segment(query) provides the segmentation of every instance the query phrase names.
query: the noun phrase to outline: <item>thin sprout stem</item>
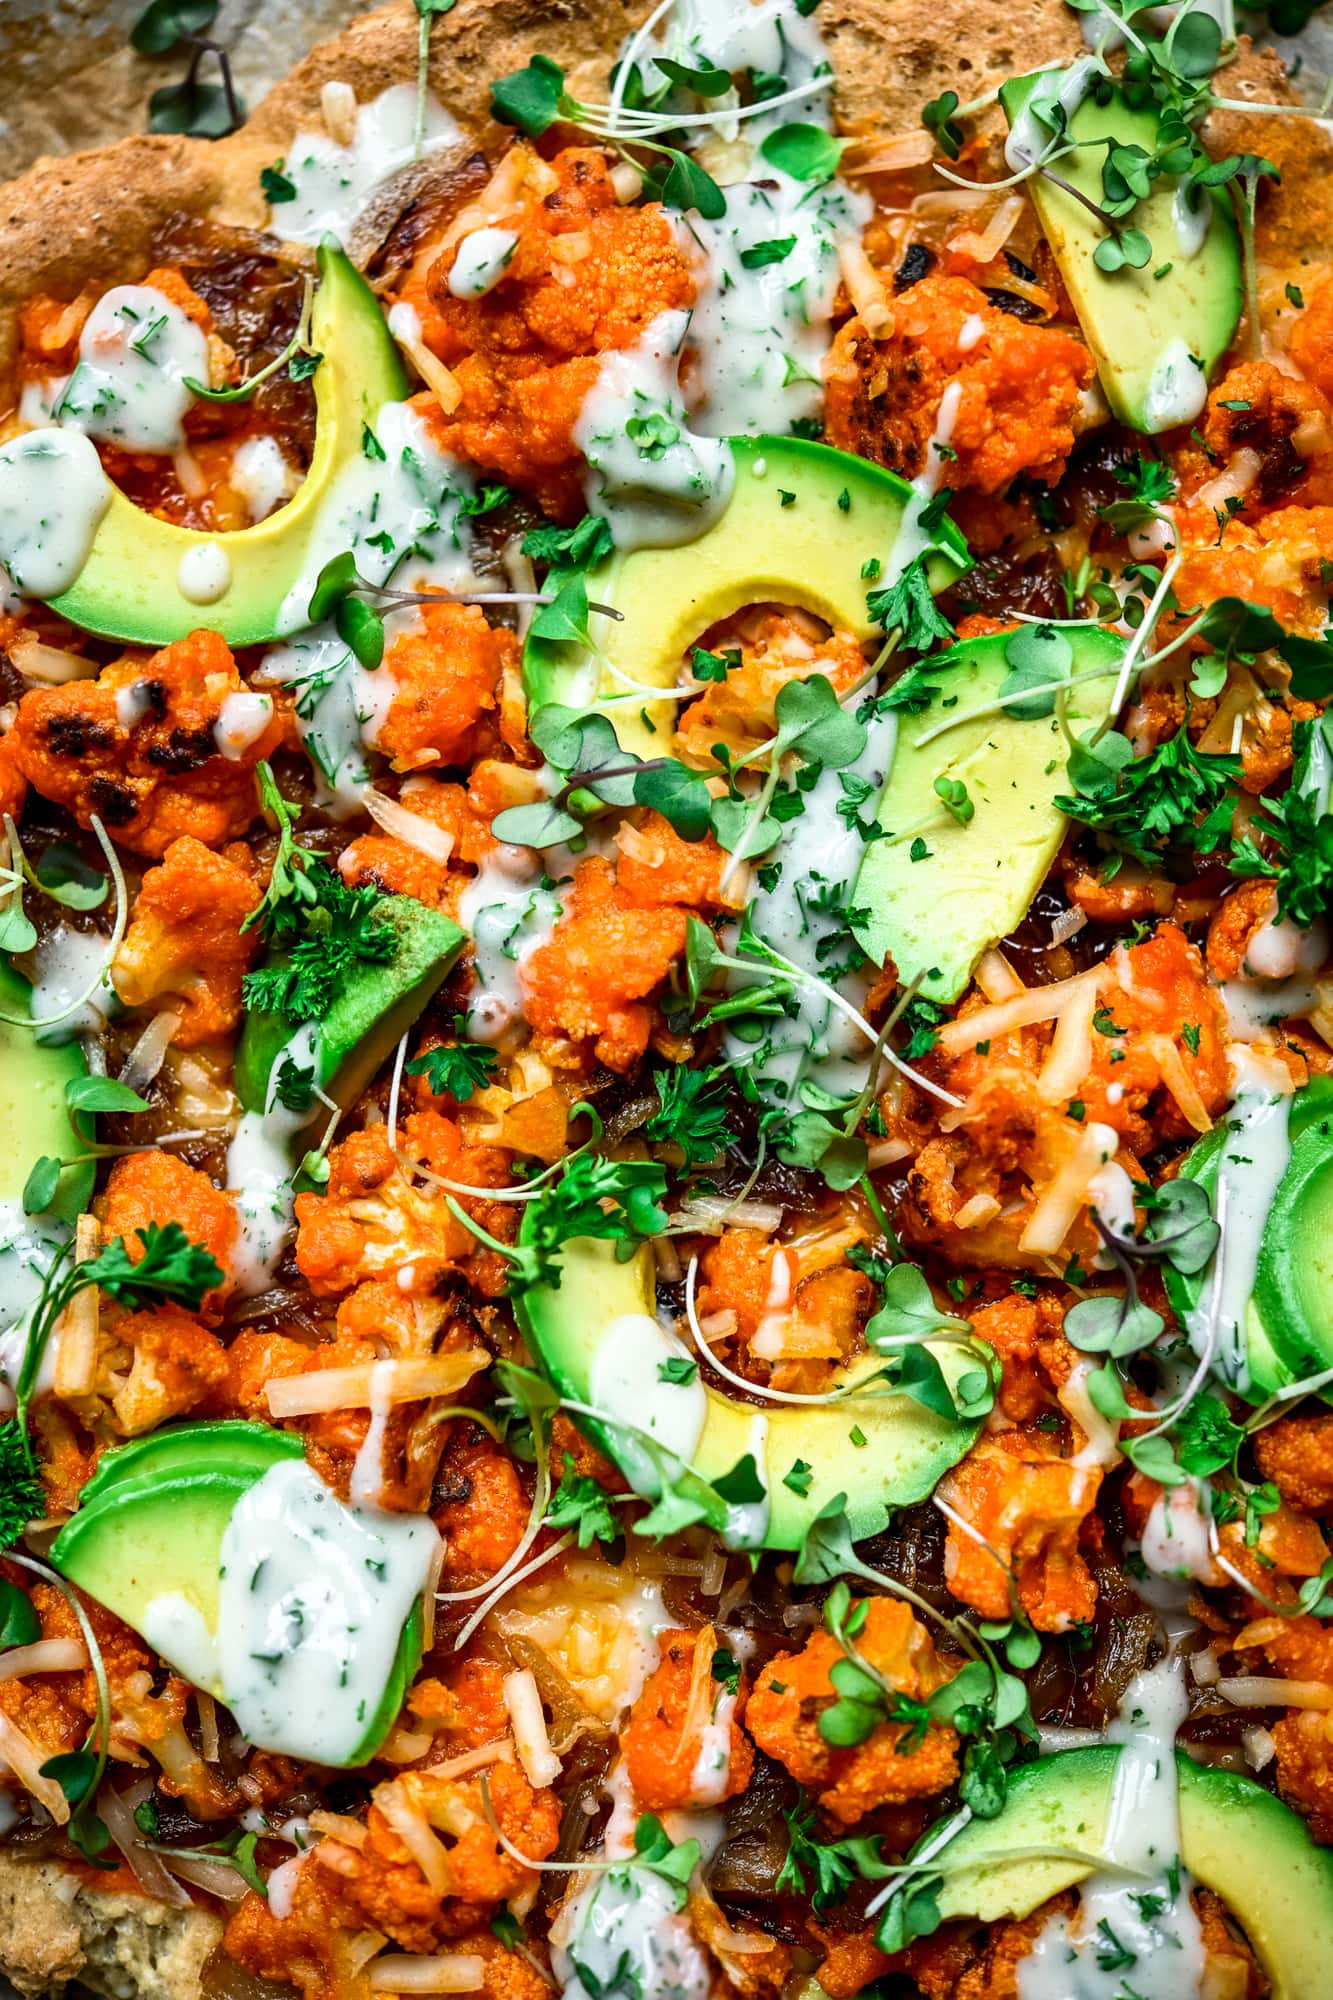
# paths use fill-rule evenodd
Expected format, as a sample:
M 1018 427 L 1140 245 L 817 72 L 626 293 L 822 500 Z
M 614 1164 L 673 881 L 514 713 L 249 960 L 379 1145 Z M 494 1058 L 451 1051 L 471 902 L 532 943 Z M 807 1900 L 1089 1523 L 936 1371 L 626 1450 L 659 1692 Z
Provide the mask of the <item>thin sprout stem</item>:
M 605 138 L 614 137 L 631 144 L 649 144 L 656 135 L 689 128 L 705 128 L 732 119 L 743 121 L 774 111 L 786 104 L 827 92 L 832 88 L 832 76 L 812 79 L 776 95 L 751 104 L 731 107 L 721 111 L 696 113 L 650 113 L 620 108 L 613 126 L 606 122 L 613 105 L 581 105 L 577 123 Z
M 525 1566 L 508 1574 L 503 1584 L 474 1611 L 461 1629 L 454 1642 L 454 1651 L 461 1650 L 502 1597 L 554 1558 L 573 1546 L 576 1537 L 570 1533 L 561 1537 Z
M 648 40 L 653 30 L 671 9 L 676 0 L 660 0 L 658 4 L 631 38 L 617 66 L 611 97 L 606 108 L 608 136 L 614 134 L 624 107 L 623 100 L 629 77 L 647 48 Z
M 100 818 L 93 814 L 89 823 L 105 854 L 115 893 L 116 912 L 106 954 L 94 978 L 76 999 L 54 1013 L 41 1016 L 18 1016 L 0 1010 L 0 1022 L 30 1029 L 53 1025 L 75 1016 L 103 983 L 109 981 L 109 972 L 118 954 L 128 920 L 128 895 L 123 870 Z
M 1023 184 L 1045 168 L 1047 162 L 1064 158 L 1078 148 L 1073 145 L 1065 145 L 1046 152 L 1038 160 L 1002 179 L 981 182 L 970 180 L 953 172 L 938 161 L 932 162 L 935 172 L 952 184 L 968 191 L 984 193 L 1000 192 Z
M 962 724 L 1000 713 L 1006 713 L 1017 704 L 1048 695 L 1058 695 L 1077 685 L 1114 677 L 1120 670 L 1120 662 L 1103 668 L 1087 670 L 1077 675 L 1027 688 L 1016 689 L 1012 694 L 970 709 L 957 711 L 915 739 L 912 748 L 918 750 Z
M 1131 678 L 1139 671 L 1138 658 L 1158 621 L 1172 582 L 1183 561 L 1183 552 L 1177 551 L 1166 565 L 1152 597 L 1121 661 L 1119 676 L 1105 717 L 1091 739 L 1094 746 L 1111 727 L 1125 700 Z
M 756 1383 L 734 1372 L 719 1359 L 703 1334 L 697 1317 L 696 1290 L 699 1257 L 691 1257 L 687 1273 L 685 1299 L 686 1319 L 690 1333 L 701 1355 L 725 1381 L 747 1393 L 780 1404 L 821 1407 L 865 1395 L 869 1391 L 866 1384 L 845 1385 L 823 1394 L 778 1391 L 767 1385 Z
M 1248 1434 L 1263 1428 L 1276 1419 L 1276 1412 L 1287 1402 L 1301 1400 L 1333 1382 L 1333 1368 L 1328 1368 L 1300 1381 L 1288 1384 L 1274 1392 L 1251 1415 L 1244 1427 Z

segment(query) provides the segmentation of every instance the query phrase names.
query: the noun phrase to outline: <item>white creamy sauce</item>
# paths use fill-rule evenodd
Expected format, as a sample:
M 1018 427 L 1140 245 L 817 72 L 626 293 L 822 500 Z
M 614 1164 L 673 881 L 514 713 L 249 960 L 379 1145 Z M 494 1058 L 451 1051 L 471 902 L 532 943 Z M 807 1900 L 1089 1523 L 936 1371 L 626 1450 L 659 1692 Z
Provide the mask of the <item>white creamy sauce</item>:
M 1115 1159 L 1109 1159 L 1093 1175 L 1088 1186 L 1088 1204 L 1109 1230 L 1121 1237 L 1133 1237 L 1135 1230 L 1135 1208 L 1134 1185 L 1126 1171 Z M 1103 1247 L 1094 1261 L 1098 1268 L 1109 1268 L 1114 1261 L 1109 1251 Z
M 98 527 L 111 502 L 113 490 L 91 441 L 77 433 L 46 429 L 29 432 L 0 445 L 0 563 L 16 591 L 25 596 L 49 599 L 71 588 L 86 563 Z
M 451 457 L 436 450 L 420 417 L 406 404 L 385 404 L 373 428 L 383 457 L 362 452 L 342 468 L 324 504 L 302 575 L 284 600 L 280 628 L 294 637 L 266 654 L 255 679 L 293 689 L 298 728 L 323 786 L 319 802 L 341 818 L 356 811 L 371 776 L 367 756 L 397 690 L 388 667 L 370 671 L 360 665 L 329 622 L 307 627 L 310 600 L 321 570 L 333 556 L 351 550 L 360 576 L 368 582 L 412 589 L 433 586 L 455 591 L 473 584 L 470 525 L 458 510 L 473 491 L 471 478 Z M 390 640 L 412 620 L 412 614 L 392 613 L 385 623 Z
M 735 477 L 733 456 L 725 441 L 693 434 L 677 382 L 678 359 L 690 315 L 684 311 L 668 311 L 655 318 L 633 349 L 605 352 L 574 429 L 574 439 L 589 462 L 585 491 L 589 508 L 607 518 L 619 549 L 675 545 L 697 537 L 727 504 Z
M 1190 1899 L 1190 1879 L 1179 1866 L 1180 1841 L 1174 1740 L 1189 1706 L 1179 1659 L 1170 1659 L 1135 1676 L 1107 1736 L 1124 1746 L 1117 1768 L 1104 1848 L 1106 1859 L 1136 1874 L 1095 1873 L 1081 1885 L 1079 1910 L 1072 1920 L 1056 1915 L 1048 1920 L 1029 1955 L 1017 1967 L 1018 2000 L 1124 2000 L 1126 1985 L 1142 2000 L 1198 2000 L 1206 1961 L 1198 1919 Z
M 885 586 L 896 583 L 916 559 L 936 547 L 936 536 L 926 525 L 925 516 L 941 485 L 947 460 L 946 449 L 950 443 L 962 392 L 961 382 L 954 380 L 947 385 L 941 398 L 922 471 L 910 482 L 911 496 L 903 513 L 896 539 L 885 563 L 880 581 Z
M 231 584 L 232 570 L 230 558 L 220 543 L 213 539 L 190 546 L 180 558 L 177 571 L 177 584 L 182 596 L 191 603 L 202 606 L 214 604 L 225 595 Z
M 1037 113 L 1058 106 L 1071 120 L 1101 69 L 1094 57 L 1082 57 L 1066 70 L 1052 70 L 1042 77 L 1011 128 L 1005 144 L 1005 162 L 1011 172 L 1020 172 L 1032 166 L 1053 139 L 1052 127 L 1042 122 Z
M 439 1537 L 428 1517 L 381 1513 L 343 1505 L 303 1461 L 284 1460 L 270 1468 L 236 1503 L 222 1540 L 217 1633 L 211 1634 L 191 1601 L 176 1593 L 150 1602 L 144 1620 L 145 1637 L 175 1665 L 226 1703 L 246 1738 L 263 1748 L 329 1765 L 346 1762 L 376 1718 L 406 1618 L 425 1586 Z
M 715 1683 L 712 1709 L 702 1732 L 699 1751 L 691 1776 L 691 1797 L 697 1806 L 713 1806 L 721 1803 L 726 1794 L 730 1775 L 732 1723 L 738 1698 L 730 1693 L 718 1691 Z
M 590 1383 L 590 1403 L 632 1428 L 618 1440 L 621 1457 L 636 1490 L 653 1493 L 660 1483 L 656 1464 L 633 1431 L 646 1431 L 664 1448 L 688 1465 L 702 1435 L 707 1413 L 707 1394 L 697 1367 L 689 1382 L 662 1381 L 658 1369 L 669 1360 L 691 1361 L 695 1358 L 682 1340 L 647 1314 L 626 1314 L 613 1320 L 600 1339 L 594 1359 Z
M 1324 965 L 1329 955 L 1329 935 L 1327 925 L 1320 919 L 1307 928 L 1300 927 L 1291 919 L 1272 918 L 1251 936 L 1246 947 L 1244 970 L 1263 979 L 1285 980 L 1299 974 L 1312 975 Z
M 1306 1017 L 1319 1006 L 1319 994 L 1313 980 L 1296 977 L 1279 981 L 1240 979 L 1223 982 L 1218 989 L 1226 1010 L 1230 1033 L 1240 1041 L 1273 1041 L 1273 1028 L 1282 1021 Z
M 238 761 L 266 730 L 272 718 L 274 702 L 269 694 L 244 689 L 228 694 L 223 700 L 213 731 L 214 742 L 221 755 L 230 761 Z
M 353 1504 L 374 1506 L 382 1504 L 383 1486 L 383 1449 L 387 1417 L 392 1406 L 389 1393 L 396 1364 L 390 1359 L 377 1362 L 372 1366 L 370 1381 L 370 1419 L 365 1437 L 353 1463 L 349 1484 L 349 1496 Z
M 149 286 L 117 286 L 105 293 L 91 312 L 80 337 L 78 364 L 63 384 L 47 386 L 52 420 L 61 426 L 139 453 L 174 453 L 185 445 L 184 418 L 194 398 L 185 378 L 207 384 L 209 372 L 208 336 L 181 308 Z
M 733 73 L 749 68 L 781 76 L 790 88 L 831 74 L 828 56 L 813 9 L 803 14 L 793 0 L 678 0 L 667 17 L 658 51 L 692 68 L 706 63 Z M 774 123 L 792 120 L 820 121 L 829 100 L 821 91 L 771 115 Z M 668 80 L 646 53 L 638 66 L 650 93 Z
M 1145 429 L 1151 435 L 1194 421 L 1202 410 L 1207 394 L 1207 375 L 1192 355 L 1184 339 L 1176 336 L 1164 348 L 1153 371 L 1145 401 Z
M 1216 1582 L 1217 1574 L 1211 1552 L 1209 1524 L 1210 1516 L 1205 1482 L 1190 1476 L 1179 1486 L 1163 1489 L 1150 1511 L 1141 1540 L 1141 1557 L 1153 1576 L 1170 1580 L 1191 1580 L 1206 1583 Z
M 488 293 L 507 270 L 518 241 L 517 232 L 493 227 L 485 227 L 470 232 L 461 239 L 448 277 L 448 288 L 452 295 L 464 299 L 475 299 Z
M 689 348 L 700 358 L 703 399 L 694 413 L 698 427 L 716 436 L 786 431 L 795 420 L 817 416 L 824 400 L 821 366 L 829 345 L 829 323 L 839 283 L 839 244 L 858 240 L 873 210 L 870 199 L 835 180 L 819 185 L 795 180 L 761 157 L 754 164 L 755 179 L 726 188 L 727 213 L 715 221 L 693 219 L 692 230 L 707 255 L 707 273 L 689 326 Z M 782 255 L 748 269 L 744 258 L 783 249 Z
M 80 1036 L 98 1033 L 106 1020 L 121 1012 L 119 1001 L 105 971 L 109 940 L 98 932 L 78 932 L 62 923 L 49 933 L 38 948 L 30 1006 L 33 1017 L 62 1016 L 35 1031 L 38 1043 L 62 1045 Z M 99 979 L 90 997 L 79 1006 L 74 1004 L 95 979 Z
M 376 187 L 414 160 L 417 95 L 414 84 L 394 84 L 371 102 L 358 106 L 355 136 L 350 145 L 340 145 L 325 132 L 301 133 L 292 141 L 283 170 L 296 189 L 296 198 L 273 206 L 270 221 L 273 232 L 286 240 L 317 245 L 327 232 L 344 240 Z M 432 97 L 427 99 L 422 151 L 427 153 L 461 137 L 457 123 Z
M 1176 188 L 1172 201 L 1172 221 L 1178 253 L 1186 259 L 1196 256 L 1206 240 L 1213 215 L 1213 203 L 1210 193 L 1203 189 L 1197 190 L 1197 205 L 1191 205 L 1187 183 L 1183 180 Z
M 488 855 L 461 895 L 456 916 L 473 941 L 475 987 L 469 1001 L 466 1032 L 474 1039 L 494 1044 L 522 1018 L 524 999 L 521 978 L 524 961 L 549 938 L 562 909 L 560 898 L 553 889 L 543 887 L 542 867 L 530 850 L 503 844 Z
M 277 439 L 269 434 L 249 438 L 237 448 L 232 461 L 228 482 L 245 502 L 252 524 L 265 519 L 296 490 L 300 475 L 288 463 Z
M 27 1217 L 18 1199 L 0 1200 L 0 1409 L 8 1410 L 14 1407 L 13 1388 L 25 1358 L 33 1310 L 38 1303 L 43 1282 L 72 1233 L 67 1225 L 45 1216 Z M 49 1339 L 36 1381 L 36 1396 L 48 1395 L 53 1387 L 56 1341 Z
M 279 620 L 283 633 L 299 632 L 307 622 L 310 598 L 323 566 L 334 556 L 351 551 L 359 575 L 368 582 L 418 589 L 424 583 L 456 590 L 472 580 L 470 529 L 459 508 L 474 492 L 471 476 L 450 456 L 437 449 L 422 418 L 406 403 L 387 403 L 380 409 L 372 428 L 382 456 L 362 450 L 341 468 L 320 510 L 319 521 L 301 576 L 284 601 Z
M 238 1234 L 232 1258 L 232 1277 L 244 1295 L 258 1294 L 268 1287 L 291 1232 L 294 1216 L 292 1181 L 295 1170 L 293 1141 L 309 1120 L 309 1108 L 291 1112 L 275 1100 L 274 1087 L 279 1070 L 288 1057 L 301 1070 L 318 1064 L 321 1030 L 314 1021 L 298 1029 L 275 1060 L 270 1078 L 268 1105 L 263 1112 L 244 1112 L 227 1152 L 227 1185 L 233 1192 L 237 1208 Z
M 1203 1281 L 1197 1304 L 1186 1318 L 1190 1343 L 1198 1355 L 1215 1340 L 1215 1365 L 1229 1385 L 1243 1391 L 1248 1384 L 1246 1318 L 1268 1211 L 1291 1154 L 1288 1130 L 1290 1079 L 1285 1067 L 1253 1055 L 1244 1045 L 1234 1044 L 1229 1049 L 1238 1087 L 1227 1119 L 1227 1135 L 1219 1160 L 1213 1213 L 1222 1221 L 1219 1245 Z
M 783 838 L 771 857 L 782 871 L 771 888 L 758 887 L 748 904 L 753 928 L 772 948 L 801 969 L 830 982 L 858 1007 L 865 995 L 865 971 L 839 972 L 839 953 L 827 954 L 827 946 L 840 932 L 866 846 L 860 832 L 838 814 L 847 797 L 838 772 L 826 769 L 803 797 L 804 812 L 782 828 Z M 803 1108 L 799 1087 L 805 1082 L 832 1093 L 856 1092 L 863 1086 L 869 1050 L 867 1038 L 818 987 L 798 987 L 789 1014 L 729 1027 L 725 1043 L 728 1062 L 749 1068 L 770 1098 Z M 868 819 L 890 770 L 897 738 L 897 717 L 892 711 L 868 723 L 866 747 L 849 773 L 872 787 L 861 813 Z M 739 974 L 732 974 L 733 989 L 755 984 Z
M 152 683 L 144 678 L 117 689 L 115 695 L 115 710 L 119 727 L 127 731 L 133 730 L 151 711 L 153 704 Z

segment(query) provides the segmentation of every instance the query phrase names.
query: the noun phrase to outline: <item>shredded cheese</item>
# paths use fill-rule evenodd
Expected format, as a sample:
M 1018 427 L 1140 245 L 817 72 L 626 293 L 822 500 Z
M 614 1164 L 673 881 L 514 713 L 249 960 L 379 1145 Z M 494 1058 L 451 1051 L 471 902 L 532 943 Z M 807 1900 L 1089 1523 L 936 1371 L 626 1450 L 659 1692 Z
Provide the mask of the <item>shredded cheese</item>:
M 89 1395 L 93 1389 L 96 1377 L 99 1318 L 99 1289 L 88 1285 L 75 1295 L 56 1324 L 54 1395 L 65 1399 Z M 101 1241 L 100 1224 L 94 1215 L 86 1213 L 78 1217 L 75 1228 L 75 1252 L 77 1260 L 86 1261 L 98 1253 Z
M 384 1363 L 320 1370 L 296 1377 L 272 1378 L 263 1385 L 271 1414 L 278 1419 L 354 1408 L 370 1408 L 373 1403 L 393 1404 L 455 1393 L 491 1361 L 487 1352 L 477 1346 L 447 1354 L 397 1359 Z
M 1104 1163 L 1108 1150 L 1113 1155 L 1117 1145 L 1116 1135 L 1107 1128 L 1094 1123 L 1080 1130 L 1070 1127 L 1077 1135 L 1064 1162 L 1037 1200 L 1020 1240 L 1020 1248 L 1026 1253 L 1049 1254 L 1058 1250 L 1085 1200 L 1092 1177 Z
M 1094 980 L 1088 979 L 1079 993 L 1073 997 L 1060 1014 L 1048 1056 L 1038 1079 L 1038 1090 L 1046 1103 L 1061 1104 L 1074 1097 L 1086 1077 L 1092 1061 L 1092 1021 L 1097 1005 L 1097 989 Z
M 839 246 L 839 264 L 842 280 L 856 312 L 872 339 L 879 340 L 893 334 L 894 318 L 883 280 L 873 266 L 859 240 L 849 238 Z
M 433 1955 L 386 1954 L 371 1961 L 367 1972 L 372 1991 L 405 1994 L 458 1993 L 480 1990 L 484 1982 L 485 1962 L 478 1954 L 457 1953 Z
M 88 1656 L 82 1638 L 63 1637 L 39 1640 L 26 1645 L 13 1647 L 0 1654 L 0 1681 L 19 1679 L 31 1674 L 79 1670 L 88 1666 Z
M 1081 1004 L 1086 986 L 1095 985 L 1096 974 L 1085 973 L 1068 980 L 1037 988 L 1027 989 L 975 1013 L 946 1023 L 938 1030 L 938 1044 L 948 1055 L 958 1055 L 978 1042 L 1003 1037 L 1025 1027 L 1056 1018 L 1071 1004 Z
M 534 1790 L 542 1790 L 552 1786 L 561 1773 L 561 1762 L 551 1748 L 541 1698 L 534 1675 L 528 1668 L 506 1674 L 502 1686 L 502 1694 L 512 1727 L 514 1743 L 520 1765 Z
M 1276 1676 L 1238 1676 L 1220 1678 L 1216 1684 L 1218 1691 L 1227 1702 L 1236 1707 L 1289 1707 L 1320 1710 L 1333 1709 L 1333 1686 L 1323 1682 L 1291 1680 Z

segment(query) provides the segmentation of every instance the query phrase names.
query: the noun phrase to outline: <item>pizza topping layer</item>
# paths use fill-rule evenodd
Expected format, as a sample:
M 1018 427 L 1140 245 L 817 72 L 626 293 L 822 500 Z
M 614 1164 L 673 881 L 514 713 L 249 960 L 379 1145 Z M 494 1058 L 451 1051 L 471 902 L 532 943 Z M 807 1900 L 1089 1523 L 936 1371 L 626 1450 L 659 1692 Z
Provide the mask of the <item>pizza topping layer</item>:
M 473 126 L 429 88 L 466 1 L 412 17 L 423 64 L 363 95 L 335 76 L 260 181 L 268 229 L 177 217 L 134 266 L 35 283 L 19 309 L 0 465 L 3 646 L 0 1169 L 0 1730 L 7 1865 L 199 1945 L 191 1995 L 483 1992 L 493 2000 L 680 2000 L 913 1993 L 941 2000 L 1303 2000 L 1321 1990 L 1333 1929 L 1327 1758 L 1329 1571 L 1329 1012 L 1328 275 L 1309 243 L 1326 142 L 1271 66 L 1210 13 L 1070 15 L 1058 57 L 931 100 L 899 130 L 856 112 L 883 30 L 800 0 L 665 5 L 595 67 L 531 46 Z

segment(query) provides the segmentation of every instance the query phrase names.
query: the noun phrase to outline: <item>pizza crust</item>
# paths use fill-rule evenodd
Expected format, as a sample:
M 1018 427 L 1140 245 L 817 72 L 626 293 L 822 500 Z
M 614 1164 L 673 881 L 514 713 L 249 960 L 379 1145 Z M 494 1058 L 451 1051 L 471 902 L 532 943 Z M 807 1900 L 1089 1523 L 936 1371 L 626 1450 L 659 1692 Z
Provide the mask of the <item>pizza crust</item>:
M 198 1908 L 177 1909 L 147 1897 L 93 1889 L 52 1860 L 20 1861 L 0 1854 L 0 1970 L 25 1997 L 59 1993 L 72 1980 L 109 2000 L 199 2000 L 202 1968 L 220 1943 L 223 1927 L 219 1919 Z

